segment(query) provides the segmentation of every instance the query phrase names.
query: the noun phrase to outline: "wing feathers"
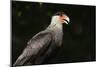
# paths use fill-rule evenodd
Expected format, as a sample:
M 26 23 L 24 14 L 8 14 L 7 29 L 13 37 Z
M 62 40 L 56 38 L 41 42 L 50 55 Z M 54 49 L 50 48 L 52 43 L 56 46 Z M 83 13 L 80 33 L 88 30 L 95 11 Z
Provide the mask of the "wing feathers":
M 36 58 L 37 54 L 42 53 L 44 52 L 42 51 L 46 49 L 46 46 L 47 48 L 50 43 L 52 38 L 52 37 L 50 33 L 49 32 L 45 32 L 43 31 L 37 34 L 29 41 L 27 46 L 17 60 L 14 65 L 23 65 L 28 61 L 29 61 L 30 58 L 33 57 L 31 58 Z

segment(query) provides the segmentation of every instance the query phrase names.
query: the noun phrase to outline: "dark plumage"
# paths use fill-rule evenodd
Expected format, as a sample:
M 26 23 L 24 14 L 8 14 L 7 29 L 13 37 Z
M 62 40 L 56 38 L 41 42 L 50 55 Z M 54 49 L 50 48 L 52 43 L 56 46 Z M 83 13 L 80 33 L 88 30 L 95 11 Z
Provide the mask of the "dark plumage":
M 66 16 L 63 12 L 59 12 L 55 14 L 52 18 L 51 23 L 45 30 L 40 32 L 33 37 L 27 44 L 27 46 L 23 51 L 22 53 L 18 58 L 14 64 L 14 66 L 17 65 L 22 65 L 37 64 L 42 64 L 45 60 L 45 59 L 50 57 L 52 53 L 53 52 L 62 45 L 63 32 L 62 28 L 62 26 L 63 28 L 62 23 L 67 23 L 67 24 L 69 23 L 64 20 L 70 21 L 69 20 L 68 16 Z

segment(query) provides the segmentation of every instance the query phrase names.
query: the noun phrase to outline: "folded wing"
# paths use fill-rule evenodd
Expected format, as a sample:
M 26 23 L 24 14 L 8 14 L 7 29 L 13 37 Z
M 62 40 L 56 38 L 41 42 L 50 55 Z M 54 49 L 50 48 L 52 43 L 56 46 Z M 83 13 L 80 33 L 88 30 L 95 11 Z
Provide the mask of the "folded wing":
M 14 64 L 14 66 L 17 65 L 24 65 L 29 63 L 30 65 L 32 61 L 33 63 L 37 57 L 37 56 L 42 54 L 47 50 L 50 45 L 50 44 L 52 41 L 52 34 L 51 36 L 50 32 L 47 32 L 43 31 L 37 34 L 27 43 L 28 45 L 27 46 L 22 53 L 18 58 Z M 33 60 L 34 60 L 34 61 L 33 62 Z

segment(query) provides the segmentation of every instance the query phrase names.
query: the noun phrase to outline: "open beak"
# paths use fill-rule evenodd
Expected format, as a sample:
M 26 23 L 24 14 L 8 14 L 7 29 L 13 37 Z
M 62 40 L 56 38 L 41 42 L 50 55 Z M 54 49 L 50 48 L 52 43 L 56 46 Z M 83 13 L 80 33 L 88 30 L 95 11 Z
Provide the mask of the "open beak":
M 70 21 L 69 17 L 65 17 L 67 18 L 64 18 L 64 23 L 68 24 Z

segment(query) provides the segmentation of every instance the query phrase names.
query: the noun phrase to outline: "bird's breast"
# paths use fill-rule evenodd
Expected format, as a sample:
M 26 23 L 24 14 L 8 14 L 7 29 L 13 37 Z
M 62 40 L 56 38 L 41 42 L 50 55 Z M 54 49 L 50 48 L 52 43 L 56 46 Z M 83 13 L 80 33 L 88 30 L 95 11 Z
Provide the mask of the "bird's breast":
M 60 31 L 55 33 L 54 34 L 53 38 L 57 46 L 61 46 L 62 44 L 63 34 L 64 33 Z

